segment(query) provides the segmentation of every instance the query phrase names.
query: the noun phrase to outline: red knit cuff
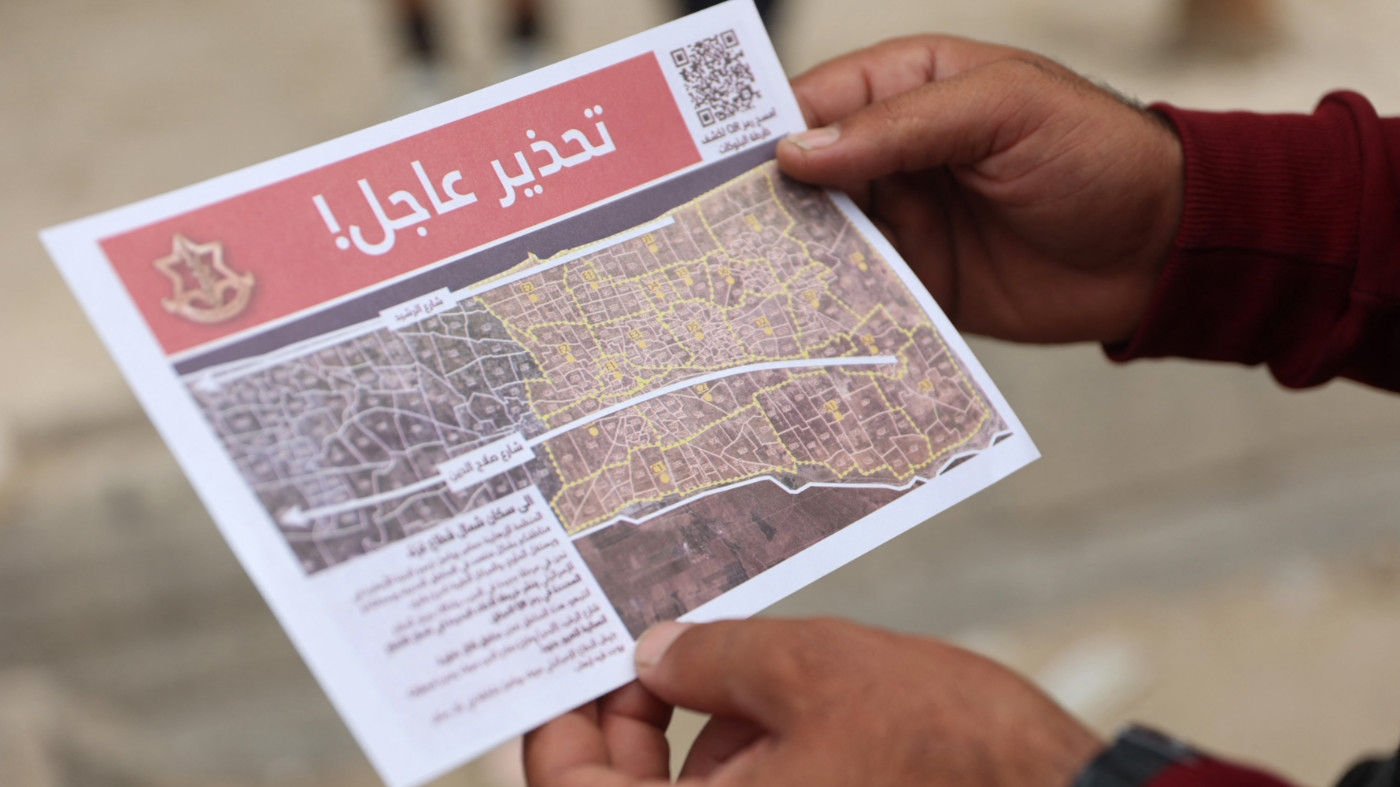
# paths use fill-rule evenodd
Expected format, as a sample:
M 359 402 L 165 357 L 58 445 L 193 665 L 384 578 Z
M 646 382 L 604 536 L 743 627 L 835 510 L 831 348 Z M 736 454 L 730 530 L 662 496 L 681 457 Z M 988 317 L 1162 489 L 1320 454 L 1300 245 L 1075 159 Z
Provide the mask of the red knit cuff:
M 1199 758 L 1175 764 L 1165 769 L 1143 787 L 1291 787 L 1290 783 L 1266 772 L 1240 766 L 1207 757 Z
M 1174 125 L 1183 145 L 1185 198 L 1181 226 L 1149 307 L 1134 336 L 1126 344 L 1105 348 L 1113 360 L 1169 356 L 1248 363 L 1269 362 L 1285 385 L 1317 383 L 1317 336 L 1325 337 L 1344 309 L 1357 255 L 1358 219 L 1362 189 L 1361 155 L 1353 111 L 1358 103 L 1374 116 L 1365 100 L 1353 94 L 1334 94 L 1323 101 L 1313 116 L 1195 112 L 1160 104 L 1152 107 Z

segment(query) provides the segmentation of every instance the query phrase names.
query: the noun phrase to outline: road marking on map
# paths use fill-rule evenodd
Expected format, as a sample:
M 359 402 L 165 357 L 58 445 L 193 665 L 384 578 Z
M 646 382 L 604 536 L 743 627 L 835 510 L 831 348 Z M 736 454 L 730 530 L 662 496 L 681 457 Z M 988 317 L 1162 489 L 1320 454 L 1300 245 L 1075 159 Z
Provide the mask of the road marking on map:
M 695 377 L 653 390 L 571 422 L 531 439 L 528 444 L 533 447 L 568 432 L 630 408 L 646 401 L 728 377 L 756 372 L 806 368 L 823 368 L 847 366 L 868 366 L 897 364 L 900 360 L 894 356 L 882 355 L 796 360 L 758 363 L 735 367 Z
M 750 373 L 798 368 L 827 368 L 831 367 L 888 365 L 898 363 L 899 359 L 893 356 L 862 356 L 856 357 L 799 360 L 750 364 L 699 376 L 651 391 L 583 417 L 531 439 L 525 444 L 530 448 L 606 417 L 628 409 L 646 401 L 720 379 Z M 278 516 L 279 523 L 294 528 L 306 528 L 317 518 L 329 517 L 399 499 L 441 485 L 457 486 L 452 481 L 453 469 L 448 468 L 432 477 L 392 490 L 332 505 L 306 510 L 297 505 Z M 510 468 L 503 464 L 500 473 Z

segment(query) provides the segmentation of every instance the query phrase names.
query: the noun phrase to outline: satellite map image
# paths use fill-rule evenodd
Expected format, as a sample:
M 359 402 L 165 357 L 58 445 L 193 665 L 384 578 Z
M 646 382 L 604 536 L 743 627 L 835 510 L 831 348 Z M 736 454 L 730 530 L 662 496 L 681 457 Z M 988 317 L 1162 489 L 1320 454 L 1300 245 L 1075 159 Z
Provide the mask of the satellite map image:
M 448 305 L 407 326 L 371 325 L 187 380 L 190 392 L 308 573 L 317 572 L 441 524 L 519 489 L 538 487 L 634 635 L 656 620 L 676 617 L 847 526 L 1005 437 L 1007 428 L 902 280 L 825 192 L 787 180 L 770 161 L 628 232 L 544 259 L 533 257 L 499 276 L 450 293 Z

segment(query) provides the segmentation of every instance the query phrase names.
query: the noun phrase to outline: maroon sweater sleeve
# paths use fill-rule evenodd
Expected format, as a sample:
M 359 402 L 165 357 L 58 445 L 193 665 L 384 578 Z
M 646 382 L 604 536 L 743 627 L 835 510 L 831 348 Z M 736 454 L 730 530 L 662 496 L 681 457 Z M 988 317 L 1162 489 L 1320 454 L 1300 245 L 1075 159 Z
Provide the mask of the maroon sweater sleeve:
M 1106 349 L 1114 360 L 1169 356 L 1267 365 L 1282 384 L 1292 387 L 1313 386 L 1340 375 L 1379 387 L 1400 391 L 1400 119 L 1380 119 L 1364 97 L 1344 92 L 1327 96 L 1312 115 L 1271 115 L 1195 112 L 1164 105 L 1153 107 L 1174 125 L 1182 141 L 1185 165 L 1185 203 L 1181 226 L 1143 322 L 1128 343 Z
M 1269 773 L 1244 767 L 1208 757 L 1188 761 L 1169 766 L 1143 787 L 1292 787 L 1289 783 Z

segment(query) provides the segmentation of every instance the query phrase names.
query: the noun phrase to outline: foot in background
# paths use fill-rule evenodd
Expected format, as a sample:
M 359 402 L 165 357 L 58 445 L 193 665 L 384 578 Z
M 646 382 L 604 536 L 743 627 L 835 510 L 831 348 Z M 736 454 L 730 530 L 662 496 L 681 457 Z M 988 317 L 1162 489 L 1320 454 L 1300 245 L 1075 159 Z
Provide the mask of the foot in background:
M 395 95 L 394 108 L 399 114 L 418 110 L 449 98 L 446 82 L 438 23 L 430 0 L 394 0 L 402 62 L 398 88 Z
M 778 0 L 756 0 L 756 5 L 765 25 L 769 31 L 770 35 L 774 34 L 773 19 Z M 683 14 L 689 14 L 718 4 L 721 0 L 682 0 L 681 7 Z
M 1261 53 L 1277 43 L 1279 36 L 1277 21 L 1277 0 L 1180 0 L 1180 16 L 1179 43 L 1183 49 L 1194 53 L 1231 56 L 1248 56 Z
M 536 69 L 548 63 L 543 42 L 542 10 L 538 0 L 507 0 L 508 20 L 507 76 L 516 76 Z

